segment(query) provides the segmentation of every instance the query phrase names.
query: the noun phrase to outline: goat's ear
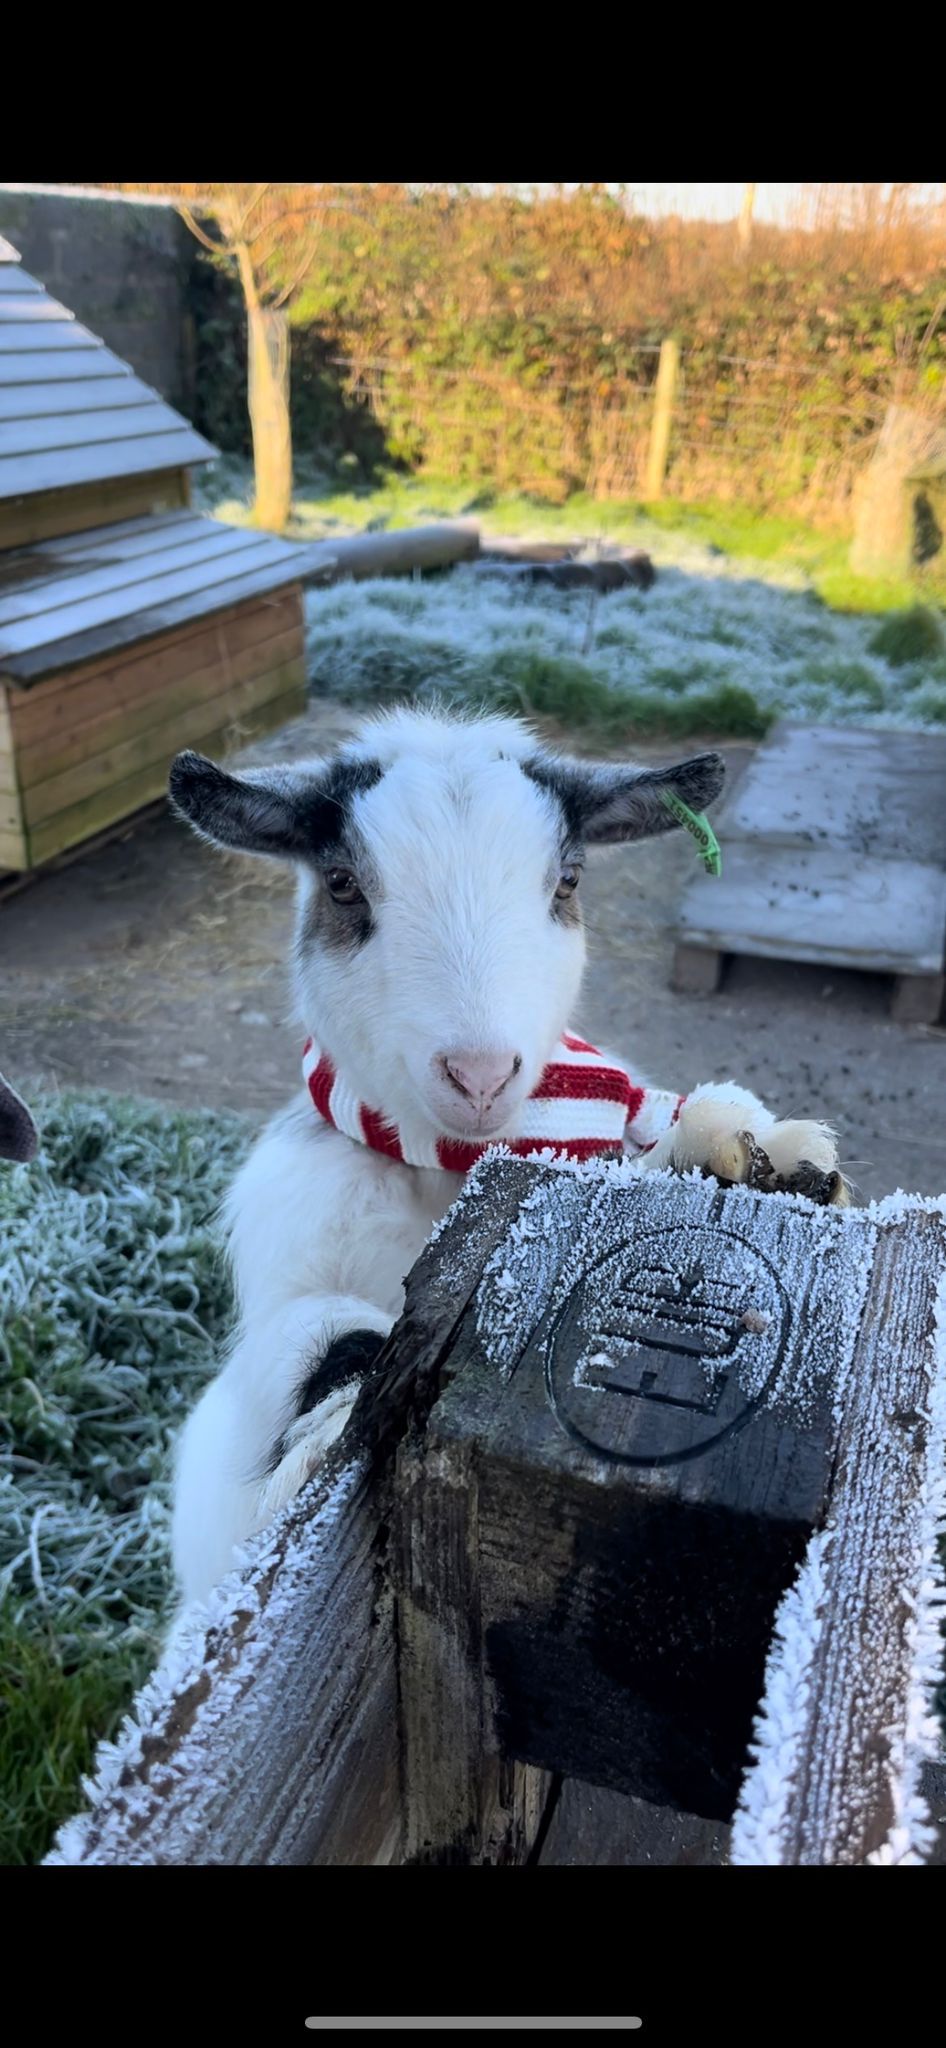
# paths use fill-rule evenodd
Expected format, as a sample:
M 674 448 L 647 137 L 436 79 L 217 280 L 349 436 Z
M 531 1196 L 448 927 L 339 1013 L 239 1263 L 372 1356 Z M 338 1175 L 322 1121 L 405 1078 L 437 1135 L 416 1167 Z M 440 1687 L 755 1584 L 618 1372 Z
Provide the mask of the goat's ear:
M 16 1091 L 0 1076 L 0 1158 L 20 1162 L 28 1161 L 36 1154 L 39 1140 L 37 1128 L 31 1113 Z
M 222 847 L 295 860 L 312 853 L 318 837 L 319 811 L 327 802 L 319 796 L 314 779 L 289 769 L 258 770 L 234 776 L 198 753 L 186 750 L 177 756 L 170 769 L 169 788 L 172 805 L 204 837 Z
M 723 786 L 725 765 L 720 755 L 709 753 L 663 768 L 656 769 L 540 758 L 525 764 L 527 773 L 560 802 L 571 837 L 585 845 L 635 840 L 672 829 L 679 823 L 662 800 L 661 792 L 669 791 L 698 813 L 717 798 Z

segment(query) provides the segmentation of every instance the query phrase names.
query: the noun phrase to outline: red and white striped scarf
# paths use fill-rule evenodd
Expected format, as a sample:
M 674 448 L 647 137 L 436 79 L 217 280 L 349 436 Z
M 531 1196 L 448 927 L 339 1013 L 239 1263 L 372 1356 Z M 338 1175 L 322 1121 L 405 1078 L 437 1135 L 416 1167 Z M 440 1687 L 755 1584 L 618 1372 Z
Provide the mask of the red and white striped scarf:
M 519 1156 L 542 1150 L 577 1161 L 624 1149 L 626 1140 L 641 1153 L 650 1150 L 677 1119 L 684 1097 L 669 1092 L 636 1086 L 623 1069 L 609 1063 L 597 1048 L 571 1033 L 564 1033 L 532 1094 L 526 1100 L 512 1131 L 489 1139 L 466 1141 L 443 1136 L 406 1147 L 398 1127 L 380 1111 L 359 1100 L 325 1052 L 310 1038 L 304 1049 L 303 1072 L 315 1109 L 326 1122 L 347 1136 L 398 1161 L 417 1167 L 437 1167 L 461 1173 L 468 1171 L 490 1146 L 502 1145 Z

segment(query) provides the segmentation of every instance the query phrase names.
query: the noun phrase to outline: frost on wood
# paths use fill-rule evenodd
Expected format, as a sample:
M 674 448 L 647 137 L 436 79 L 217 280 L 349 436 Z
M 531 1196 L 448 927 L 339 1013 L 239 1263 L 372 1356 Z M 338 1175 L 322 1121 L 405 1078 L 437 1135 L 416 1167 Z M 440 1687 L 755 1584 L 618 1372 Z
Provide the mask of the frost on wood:
M 735 1829 L 733 1860 L 754 1863 L 915 1861 L 927 1851 L 930 1833 L 917 1788 L 921 1760 L 936 1749 L 929 1697 L 939 1669 L 937 1545 L 946 1443 L 946 1205 L 899 1196 L 875 1208 L 848 1212 L 639 1169 L 636 1162 L 523 1162 L 497 1152 L 479 1163 L 414 1271 L 366 1438 L 342 1437 L 311 1484 L 260 1539 L 205 1613 L 182 1626 L 117 1741 L 99 1753 L 89 1812 L 61 1832 L 51 1862 L 391 1861 L 402 1843 L 397 1716 L 413 1681 L 410 1660 L 397 1667 L 389 1572 L 395 1452 L 420 1485 L 477 1467 L 479 1537 L 436 1544 L 410 1592 L 417 1611 L 413 1654 L 433 1640 L 435 1576 L 444 1616 L 457 1610 L 460 1651 L 475 1608 L 478 1629 L 536 1612 L 526 1663 L 536 1694 L 535 1743 L 503 1752 L 538 1769 L 560 1767 L 542 1746 L 554 1721 L 580 1747 L 595 1709 L 567 1658 L 544 1693 L 536 1675 L 543 1623 L 526 1538 L 542 1507 L 550 1541 L 535 1554 L 538 1579 L 560 1573 L 558 1618 L 576 1595 L 574 1653 L 581 1654 L 588 1615 L 569 1545 L 573 1526 L 607 1546 L 633 1491 L 686 1514 L 689 1503 L 735 1518 L 731 1568 L 750 1651 L 740 1717 L 733 1721 L 731 1671 L 712 1695 L 730 1752 L 727 1814 L 737 1791 L 773 1612 L 781 1604 Z M 761 1532 L 773 1514 L 791 1534 L 785 1563 L 747 1606 L 746 1504 Z M 626 1585 L 623 1548 L 587 1587 L 611 1653 Z M 652 1367 L 685 1376 L 684 1400 L 668 1401 L 666 1379 L 646 1401 L 602 1401 L 609 1386 L 637 1395 Z M 671 1439 L 689 1461 L 672 1488 L 657 1468 Z M 377 1492 L 365 1446 L 383 1440 L 388 1491 Z M 520 1513 L 521 1543 L 502 1551 L 498 1515 Z M 506 1702 L 514 1702 L 517 1646 L 506 1633 Z M 469 1505 L 465 1483 L 447 1491 L 458 1513 Z M 726 1436 L 720 1464 L 695 1463 Z M 658 1603 L 654 1642 L 662 1645 L 666 1609 Z M 431 1722 L 418 1695 L 415 1728 Z M 617 1704 L 633 1717 L 633 1686 Z M 735 1423 L 723 1411 L 737 1389 Z
M 634 1161 L 554 1164 L 554 1174 L 543 1174 L 523 1201 L 517 1219 L 486 1267 L 477 1298 L 477 1330 L 485 1355 L 504 1379 L 511 1372 L 531 1330 L 549 1324 L 586 1275 L 594 1274 L 581 1308 L 583 1344 L 575 1363 L 575 1385 L 603 1391 L 609 1372 L 619 1364 L 627 1339 L 606 1334 L 628 1292 L 628 1241 L 642 1232 L 634 1279 L 636 1313 L 658 1327 L 664 1311 L 708 1326 L 703 1362 L 708 1391 L 725 1370 L 746 1394 L 787 1418 L 804 1421 L 826 1389 L 838 1400 L 857 1335 L 877 1232 L 863 1213 L 823 1208 L 791 1196 L 758 1196 L 737 1187 L 726 1196 L 725 1231 L 717 1229 L 720 1189 L 698 1175 L 642 1174 Z M 779 1356 L 784 1304 L 806 1294 L 804 1326 L 797 1320 L 795 1340 Z M 718 1355 L 714 1361 L 711 1329 L 715 1323 Z
M 389 1862 L 399 1842 L 396 1669 L 392 1600 L 384 1562 L 393 1457 L 409 1413 L 418 1425 L 436 1392 L 436 1363 L 479 1274 L 448 1231 L 437 1262 L 425 1255 L 413 1270 L 405 1313 L 386 1345 L 345 1429 L 305 1488 L 249 1547 L 242 1568 L 231 1574 L 205 1609 L 183 1620 L 116 1742 L 101 1747 L 88 1793 L 92 1810 L 62 1830 L 50 1861 L 110 1863 Z M 480 1221 L 489 1247 L 505 1226 L 508 1213 L 492 1204 Z
M 840 1409 L 839 1463 L 825 1526 L 812 1540 L 803 1565 L 778 1614 L 754 1743 L 734 1825 L 731 1860 L 741 1864 L 922 1862 L 936 1838 L 919 1786 L 922 1763 L 940 1753 L 940 1730 L 931 1706 L 944 1661 L 941 1623 L 946 1603 L 938 1546 L 946 1502 L 946 1205 L 898 1195 L 866 1212 L 867 1224 L 879 1237 L 877 1264 L 887 1294 L 879 1303 L 874 1338 Z M 928 1218 L 926 1261 L 909 1263 L 897 1257 L 895 1233 Z M 885 1250 L 890 1253 L 888 1275 L 880 1269 Z
M 690 1331 L 710 1406 L 718 1380 L 735 1381 L 756 1408 L 793 1427 L 827 1414 L 829 1457 L 824 1519 L 779 1613 L 751 1767 L 740 1803 L 732 1859 L 742 1862 L 908 1862 L 923 1859 L 933 1840 L 919 1787 L 920 1767 L 940 1746 L 930 1703 L 942 1666 L 942 1587 L 937 1550 L 946 1466 L 945 1204 L 899 1195 L 863 1211 L 824 1210 L 790 1197 L 765 1197 L 658 1174 L 641 1180 L 627 1164 L 601 1164 L 538 1175 L 513 1226 L 487 1265 L 476 1303 L 478 1341 L 501 1381 L 512 1379 L 530 1342 L 544 1359 L 550 1398 L 556 1394 L 553 1332 L 566 1304 L 579 1304 L 564 1348 L 581 1408 L 566 1394 L 558 1405 L 572 1436 L 592 1451 L 605 1440 L 587 1415 L 612 1383 L 626 1394 L 640 1382 L 641 1348 Z M 742 1437 L 742 1458 L 752 1460 L 750 1438 Z
M 354 1509 L 363 1475 L 356 1462 L 319 1474 L 248 1549 L 242 1569 L 232 1572 L 207 1604 L 184 1617 L 115 1742 L 102 1745 L 85 1791 L 92 1810 L 62 1827 L 47 1862 L 74 1864 L 309 1861 L 318 1855 L 322 1823 L 318 1809 L 347 1801 L 351 1788 L 338 1782 L 338 1765 L 348 1762 L 346 1744 L 334 1738 L 339 1725 L 355 1722 L 362 1661 L 371 1653 L 376 1665 L 365 1683 L 378 1691 L 379 1717 L 392 1723 L 395 1699 L 387 1697 L 389 1662 L 383 1652 L 391 1616 L 375 1607 L 376 1583 L 360 1566 L 364 1544 L 340 1541 L 340 1519 L 358 1531 Z M 378 1847 L 383 1856 L 383 1754 L 371 1793 L 379 1815 Z M 337 1632 L 344 1631 L 351 1655 L 337 1656 Z

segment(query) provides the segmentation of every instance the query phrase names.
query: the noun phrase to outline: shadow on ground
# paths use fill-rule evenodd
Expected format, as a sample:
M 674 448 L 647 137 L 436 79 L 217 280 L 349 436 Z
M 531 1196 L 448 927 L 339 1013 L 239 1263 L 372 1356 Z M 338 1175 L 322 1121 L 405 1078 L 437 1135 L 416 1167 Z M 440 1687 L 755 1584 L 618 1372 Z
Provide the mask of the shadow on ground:
M 292 880 L 275 866 L 213 852 L 167 814 L 141 821 L 119 839 L 43 876 L 0 905 L 0 1065 L 20 1088 L 98 1086 L 183 1104 L 231 1108 L 261 1118 L 281 1105 L 298 1087 L 301 1032 L 293 1020 L 286 971 L 292 924 Z M 732 960 L 720 991 L 709 999 L 675 995 L 669 988 L 674 908 L 694 855 L 684 834 L 601 854 L 583 882 L 591 959 L 579 1024 L 594 1037 L 626 1052 L 647 1079 L 685 1090 L 702 1080 L 735 1078 L 752 1087 L 780 1113 L 825 1115 L 841 1132 L 843 1160 L 866 1199 L 897 1188 L 936 1194 L 946 1187 L 946 1139 L 940 1111 L 946 1089 L 946 1033 L 899 1026 L 888 1017 L 889 984 L 885 978 L 774 962 Z M 352 715 L 339 707 L 314 703 L 305 717 L 252 751 L 254 760 L 321 751 L 351 727 Z M 737 774 L 752 750 L 742 743 L 724 751 Z M 676 749 L 637 748 L 655 759 Z

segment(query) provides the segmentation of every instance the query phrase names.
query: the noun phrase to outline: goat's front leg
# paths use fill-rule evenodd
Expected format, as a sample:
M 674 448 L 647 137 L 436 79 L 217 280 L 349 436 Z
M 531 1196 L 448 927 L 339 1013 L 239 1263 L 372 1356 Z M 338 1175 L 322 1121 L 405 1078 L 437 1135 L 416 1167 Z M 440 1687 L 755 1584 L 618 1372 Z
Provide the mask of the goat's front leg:
M 845 1207 L 851 1200 L 850 1189 L 839 1168 L 836 1135 L 823 1121 L 800 1119 L 780 1121 L 749 1091 L 733 1083 L 701 1085 L 687 1097 L 676 1123 L 643 1158 L 644 1168 L 670 1167 L 679 1172 L 697 1169 L 726 1183 L 743 1182 L 807 1194 L 824 1203 Z
M 179 1446 L 173 1527 L 174 1563 L 186 1602 L 204 1598 L 232 1566 L 240 1546 L 268 1522 L 304 1484 L 345 1425 L 363 1381 L 392 1326 L 393 1318 L 365 1300 L 343 1295 L 311 1295 L 297 1299 L 271 1315 L 246 1323 L 223 1370 L 212 1380 L 185 1426 Z

